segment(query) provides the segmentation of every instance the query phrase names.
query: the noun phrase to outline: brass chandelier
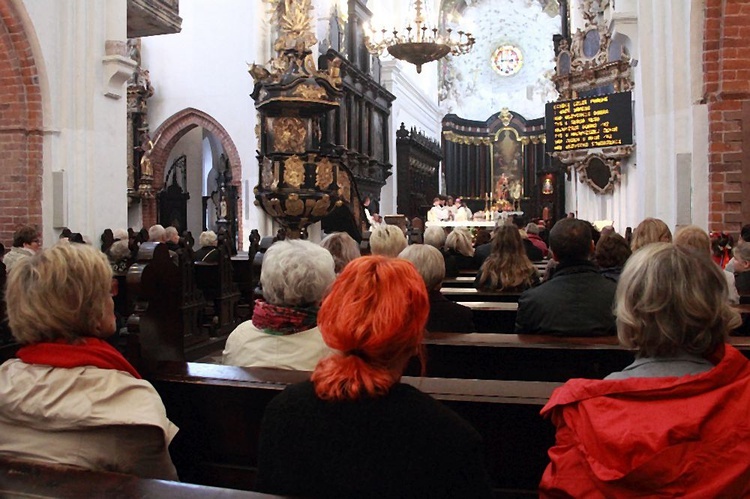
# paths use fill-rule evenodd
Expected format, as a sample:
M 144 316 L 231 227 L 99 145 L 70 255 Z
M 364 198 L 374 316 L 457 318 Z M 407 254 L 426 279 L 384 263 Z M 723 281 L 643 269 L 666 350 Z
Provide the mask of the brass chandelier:
M 400 31 L 395 28 L 390 32 L 384 28 L 379 31 L 365 28 L 365 41 L 368 51 L 375 55 L 380 56 L 387 50 L 393 57 L 410 63 L 416 66 L 417 73 L 421 73 L 422 65 L 442 58 L 449 54 L 460 55 L 468 53 L 474 45 L 475 39 L 470 33 L 459 30 L 456 37 L 452 28 L 447 28 L 443 33 L 436 27 L 429 28 L 424 17 L 422 6 L 422 0 L 414 0 L 416 15 L 413 21 Z

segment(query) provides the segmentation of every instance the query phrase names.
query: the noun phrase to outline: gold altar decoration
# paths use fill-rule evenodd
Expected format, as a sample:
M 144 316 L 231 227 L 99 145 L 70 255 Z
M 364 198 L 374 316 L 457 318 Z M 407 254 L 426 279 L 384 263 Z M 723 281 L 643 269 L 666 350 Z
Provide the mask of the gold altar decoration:
M 248 70 L 254 81 L 253 97 L 259 116 L 259 183 L 255 188 L 256 204 L 283 226 L 289 238 L 299 238 L 309 225 L 327 216 L 341 202 L 351 203 L 351 179 L 341 154 L 334 147 L 320 143 L 320 120 L 328 112 L 338 107 L 342 92 L 340 65 L 334 62 L 324 71 L 318 71 L 310 49 L 317 41 L 313 33 L 314 23 L 311 13 L 312 0 L 274 0 L 267 3 L 272 10 L 273 24 L 279 26 L 280 32 L 274 46 L 278 55 L 265 66 L 250 64 Z
M 407 26 L 400 31 L 394 28 L 392 32 L 384 27 L 378 31 L 365 27 L 365 43 L 369 52 L 379 57 L 386 51 L 395 58 L 406 61 L 416 66 L 417 73 L 421 73 L 422 65 L 440 59 L 450 54 L 457 56 L 468 53 L 474 47 L 475 39 L 472 34 L 461 30 L 457 31 L 458 37 L 454 36 L 451 27 L 443 31 L 436 26 L 430 27 L 423 11 L 423 2 L 419 0 L 414 0 L 415 17 L 407 22 Z

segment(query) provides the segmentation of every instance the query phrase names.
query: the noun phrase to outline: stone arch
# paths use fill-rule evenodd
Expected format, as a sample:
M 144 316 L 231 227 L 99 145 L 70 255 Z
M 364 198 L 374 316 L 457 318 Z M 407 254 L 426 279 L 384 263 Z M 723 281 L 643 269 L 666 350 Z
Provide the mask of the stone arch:
M 0 93 L 3 97 L 3 105 L 0 109 L 0 150 L 4 151 L 0 157 L 0 241 L 7 243 L 12 241 L 12 235 L 18 225 L 25 224 L 35 225 L 41 232 L 43 223 L 42 202 L 43 151 L 43 107 L 39 73 L 32 44 L 32 36 L 25 22 L 23 7 L 13 0 L 0 0 Z
M 191 130 L 199 126 L 211 132 L 220 142 L 229 159 L 232 170 L 232 184 L 238 188 L 238 213 L 242 214 L 241 169 L 240 157 L 236 147 L 228 133 L 214 118 L 202 111 L 192 108 L 187 108 L 173 115 L 162 123 L 151 135 L 154 143 L 151 155 L 151 160 L 154 172 L 153 188 L 156 193 L 164 186 L 164 174 L 170 152 L 180 139 Z M 149 227 L 157 222 L 156 206 L 156 199 L 143 199 L 142 211 L 143 227 Z M 243 235 L 242 224 L 240 222 L 238 236 L 241 245 Z

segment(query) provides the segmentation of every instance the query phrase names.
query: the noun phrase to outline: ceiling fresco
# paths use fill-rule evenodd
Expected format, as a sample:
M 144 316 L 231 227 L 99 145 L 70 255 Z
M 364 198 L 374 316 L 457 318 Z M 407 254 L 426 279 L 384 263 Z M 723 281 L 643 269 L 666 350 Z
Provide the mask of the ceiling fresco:
M 457 57 L 448 57 L 441 63 L 439 96 L 441 108 L 446 114 L 454 113 L 463 118 L 483 121 L 505 107 L 530 119 L 543 117 L 545 102 L 557 99 L 557 95 L 550 78 L 555 68 L 552 35 L 560 33 L 561 21 L 557 0 L 443 0 L 441 12 L 444 24 L 473 32 L 477 42 L 470 53 Z

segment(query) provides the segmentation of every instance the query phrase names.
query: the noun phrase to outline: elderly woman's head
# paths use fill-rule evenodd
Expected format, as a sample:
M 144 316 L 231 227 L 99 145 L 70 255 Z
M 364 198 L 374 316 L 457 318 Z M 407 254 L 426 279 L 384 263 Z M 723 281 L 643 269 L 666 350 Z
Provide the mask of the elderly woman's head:
M 710 256 L 712 251 L 710 237 L 706 231 L 699 227 L 694 225 L 688 225 L 677 230 L 674 239 L 674 244 L 676 245 L 694 249 L 699 252 L 708 256 Z
M 639 249 L 648 244 L 659 242 L 672 242 L 672 234 L 666 223 L 659 219 L 655 218 L 646 218 L 634 230 L 631 242 L 631 250 L 634 252 Z
M 25 225 L 20 227 L 14 232 L 13 239 L 13 247 L 20 247 L 37 251 L 40 249 L 40 236 L 37 230 L 31 226 Z
M 266 252 L 263 259 L 260 281 L 265 300 L 274 305 L 299 307 L 312 305 L 321 301 L 335 278 L 334 263 L 332 256 L 328 251 L 311 242 L 302 240 L 285 240 L 274 243 Z
M 212 230 L 208 230 L 201 233 L 199 237 L 199 243 L 201 247 L 209 247 L 213 246 L 213 247 L 217 246 L 218 242 L 218 238 L 216 233 Z
M 423 334 L 429 311 L 429 302 L 424 283 L 412 264 L 405 260 L 371 256 L 353 260 L 340 275 L 322 305 L 318 317 L 318 326 L 326 344 L 337 352 L 319 362 L 311 378 L 318 396 L 327 400 L 351 400 L 385 395 L 400 378 L 410 357 L 421 354 Z
M 709 355 L 722 342 L 730 331 L 741 324 L 739 316 L 728 304 L 727 282 L 719 267 L 708 258 L 694 250 L 665 243 L 655 243 L 643 247 L 632 255 L 626 264 L 617 288 L 615 313 L 617 317 L 618 336 L 623 345 L 636 349 L 639 357 L 670 357 L 682 352 L 698 355 Z
M 407 241 L 402 229 L 395 225 L 382 225 L 374 228 L 371 233 L 370 238 L 370 249 L 372 254 L 395 258 L 407 245 Z
M 470 257 L 474 256 L 474 248 L 472 244 L 472 237 L 468 230 L 464 228 L 456 228 L 447 236 L 445 244 L 446 249 L 452 250 L 462 255 Z
M 413 244 L 405 249 L 400 253 L 399 257 L 412 262 L 418 272 L 421 276 L 425 284 L 427 290 L 441 289 L 440 288 L 445 277 L 445 260 L 441 252 L 437 249 L 431 246 L 422 244 Z
M 423 235 L 423 243 L 429 245 L 441 250 L 445 244 L 447 239 L 446 233 L 442 227 L 432 226 L 426 229 Z
M 14 266 L 8 277 L 6 292 L 7 313 L 12 334 L 19 343 L 30 344 L 45 341 L 65 340 L 71 342 L 85 336 L 106 337 L 115 332 L 114 304 L 110 293 L 112 272 L 106 257 L 100 250 L 88 245 L 71 244 L 63 241 L 48 249 L 43 250 L 32 257 L 21 260 Z
M 327 236 L 321 241 L 320 246 L 324 248 L 330 252 L 334 260 L 336 273 L 339 274 L 350 261 L 360 257 L 360 252 L 359 245 L 347 232 L 336 232 Z

